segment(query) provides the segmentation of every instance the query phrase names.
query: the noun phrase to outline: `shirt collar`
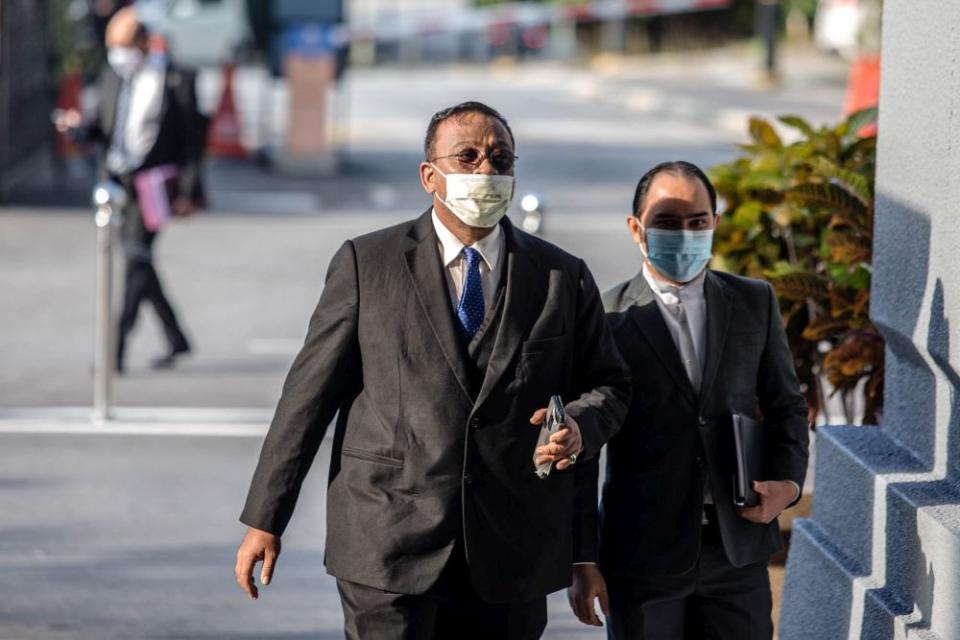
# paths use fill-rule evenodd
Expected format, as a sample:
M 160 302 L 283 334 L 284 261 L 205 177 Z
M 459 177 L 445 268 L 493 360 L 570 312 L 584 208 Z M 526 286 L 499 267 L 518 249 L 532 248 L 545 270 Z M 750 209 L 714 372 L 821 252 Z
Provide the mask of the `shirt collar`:
M 431 214 L 433 224 L 440 246 L 443 264 L 446 268 L 455 260 L 459 258 L 465 246 L 442 222 L 437 215 L 434 209 Z M 497 266 L 503 247 L 503 233 L 498 223 L 491 233 L 470 246 L 477 250 L 486 264 L 489 270 L 493 271 Z
M 679 285 L 673 285 L 659 280 L 651 271 L 645 260 L 642 267 L 642 273 L 646 281 L 656 296 L 665 303 L 670 304 L 675 302 L 680 298 L 686 298 L 703 295 L 703 285 L 707 269 L 705 268 L 692 280 L 686 283 Z

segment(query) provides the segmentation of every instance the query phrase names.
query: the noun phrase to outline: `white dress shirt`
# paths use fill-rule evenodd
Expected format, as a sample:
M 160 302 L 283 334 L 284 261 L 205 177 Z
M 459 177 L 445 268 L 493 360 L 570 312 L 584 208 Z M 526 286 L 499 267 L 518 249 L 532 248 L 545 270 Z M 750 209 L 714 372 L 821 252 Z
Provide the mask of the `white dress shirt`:
M 437 244 L 447 281 L 452 306 L 456 312 L 465 284 L 467 273 L 465 257 L 462 252 L 466 246 L 445 226 L 433 210 L 432 219 L 437 238 Z M 485 311 L 489 311 L 494 301 L 502 269 L 505 238 L 498 224 L 488 235 L 470 246 L 478 251 L 482 259 L 480 265 L 480 274 L 483 293 Z
M 694 279 L 679 286 L 670 284 L 657 279 L 651 272 L 648 265 L 645 261 L 642 268 L 643 276 L 655 295 L 657 304 L 685 367 L 692 363 L 701 372 L 701 380 L 706 356 L 706 303 L 704 292 L 705 269 Z M 688 353 L 689 343 L 681 337 L 681 329 L 677 306 L 681 306 L 686 318 L 692 340 L 693 353 Z

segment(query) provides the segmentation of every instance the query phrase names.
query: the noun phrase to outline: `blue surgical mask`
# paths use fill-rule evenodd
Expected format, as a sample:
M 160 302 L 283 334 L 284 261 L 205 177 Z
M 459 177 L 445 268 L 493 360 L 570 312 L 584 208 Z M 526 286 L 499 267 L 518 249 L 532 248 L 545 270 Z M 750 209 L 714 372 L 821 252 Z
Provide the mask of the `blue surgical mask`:
M 641 251 L 659 273 L 676 282 L 687 282 L 697 277 L 710 261 L 712 254 L 713 230 L 694 231 L 682 230 L 647 229 L 641 226 L 644 232 L 647 248 L 640 244 Z

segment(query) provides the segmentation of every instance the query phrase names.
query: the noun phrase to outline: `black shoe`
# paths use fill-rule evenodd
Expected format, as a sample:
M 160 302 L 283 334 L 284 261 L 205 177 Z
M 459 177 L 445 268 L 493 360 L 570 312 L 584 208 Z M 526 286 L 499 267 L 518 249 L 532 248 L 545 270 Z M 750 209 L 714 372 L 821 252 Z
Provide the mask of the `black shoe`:
M 167 355 L 154 359 L 151 365 L 153 369 L 168 369 L 173 367 L 177 358 L 190 353 L 189 345 L 172 349 Z

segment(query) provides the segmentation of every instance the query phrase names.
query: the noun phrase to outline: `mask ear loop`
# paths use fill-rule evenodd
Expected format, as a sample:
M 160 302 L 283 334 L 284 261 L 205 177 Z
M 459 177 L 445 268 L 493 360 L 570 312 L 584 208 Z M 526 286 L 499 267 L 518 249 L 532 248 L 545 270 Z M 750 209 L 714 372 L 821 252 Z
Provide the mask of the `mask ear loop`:
M 638 222 L 639 226 L 643 233 L 643 237 L 641 241 L 637 243 L 643 256 L 645 260 L 649 261 L 649 257 L 646 249 L 644 245 L 647 241 L 647 231 L 644 225 Z
M 446 174 L 436 166 L 432 161 L 427 163 L 436 170 L 435 171 L 444 177 L 444 181 L 446 182 Z M 439 191 L 434 191 L 432 195 L 434 195 L 440 202 L 445 204 L 446 197 L 441 197 Z

